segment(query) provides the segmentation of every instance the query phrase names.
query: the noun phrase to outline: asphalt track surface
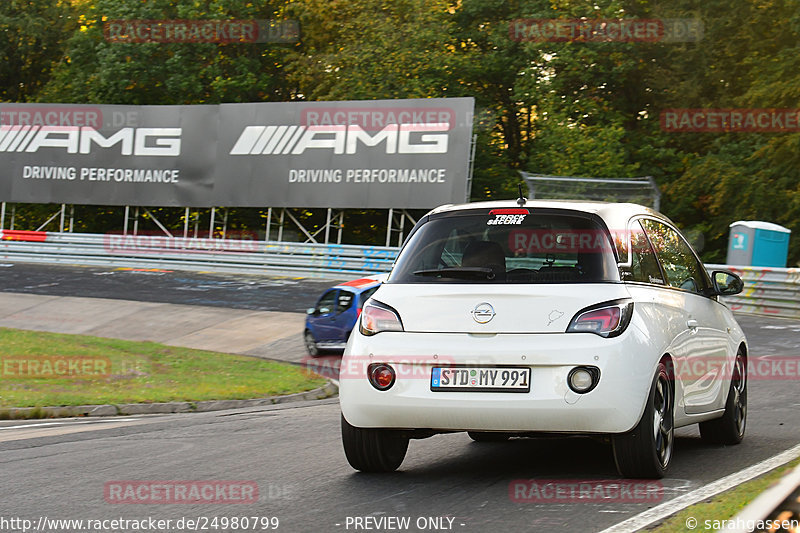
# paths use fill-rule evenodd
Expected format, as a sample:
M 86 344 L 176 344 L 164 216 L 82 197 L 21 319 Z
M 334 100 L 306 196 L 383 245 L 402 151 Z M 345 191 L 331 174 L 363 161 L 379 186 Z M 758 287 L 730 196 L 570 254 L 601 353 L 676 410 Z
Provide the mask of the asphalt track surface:
M 60 296 L 75 296 L 118 299 L 161 303 L 184 304 L 267 311 L 302 312 L 314 305 L 323 291 L 337 282 L 328 280 L 313 280 L 301 278 L 231 274 L 203 273 L 148 269 L 113 268 L 4 263 L 0 261 L 0 291 Z
M 375 518 L 410 517 L 409 531 L 600 531 L 653 506 L 784 451 L 800 442 L 800 399 L 796 378 L 750 380 L 747 436 L 741 446 L 725 447 L 703 444 L 695 426 L 678 430 L 672 467 L 663 484 L 663 499 L 628 502 L 601 499 L 573 504 L 555 500 L 513 501 L 508 490 L 515 479 L 561 480 L 565 485 L 586 480 L 619 482 L 608 442 L 584 438 L 519 439 L 503 443 L 474 443 L 464 434 L 449 434 L 412 442 L 400 472 L 384 476 L 355 473 L 347 464 L 340 445 L 338 405 L 336 399 L 270 407 L 185 415 L 158 415 L 96 420 L 6 421 L 0 423 L 0 531 L 13 531 L 2 519 L 25 518 L 37 525 L 40 519 L 173 519 L 172 527 L 162 531 L 185 531 L 174 526 L 178 518 L 208 519 L 206 531 L 223 531 L 211 527 L 213 517 L 278 517 L 280 532 L 377 531 Z M 109 269 L 16 265 L 0 268 L 0 291 L 77 296 L 91 296 L 267 310 L 302 311 L 332 282 L 187 273 L 134 273 Z M 252 503 L 136 504 L 109 503 L 103 488 L 129 480 L 230 480 L 255 482 L 260 496 Z M 750 342 L 752 356 L 800 356 L 800 321 L 739 316 Z M 366 518 L 371 529 L 353 527 L 357 518 Z M 44 531 L 78 531 L 74 525 Z

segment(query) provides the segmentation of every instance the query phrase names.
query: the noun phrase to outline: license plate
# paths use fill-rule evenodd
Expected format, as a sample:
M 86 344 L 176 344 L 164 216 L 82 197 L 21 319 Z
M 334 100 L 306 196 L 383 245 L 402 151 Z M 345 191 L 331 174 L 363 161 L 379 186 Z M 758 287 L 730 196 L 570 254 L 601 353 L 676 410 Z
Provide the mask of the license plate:
M 530 392 L 530 385 L 531 369 L 524 367 L 433 367 L 432 372 L 430 390 L 436 392 L 446 391 L 465 392 Z

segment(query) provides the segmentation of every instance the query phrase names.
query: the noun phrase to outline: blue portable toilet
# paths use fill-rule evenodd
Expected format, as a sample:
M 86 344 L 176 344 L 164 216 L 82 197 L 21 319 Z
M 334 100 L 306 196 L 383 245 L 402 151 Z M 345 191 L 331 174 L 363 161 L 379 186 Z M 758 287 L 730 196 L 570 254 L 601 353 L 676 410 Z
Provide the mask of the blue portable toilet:
M 762 221 L 738 221 L 730 224 L 729 244 L 726 264 L 733 265 L 771 267 L 786 267 L 789 241 L 791 230 L 776 224 Z

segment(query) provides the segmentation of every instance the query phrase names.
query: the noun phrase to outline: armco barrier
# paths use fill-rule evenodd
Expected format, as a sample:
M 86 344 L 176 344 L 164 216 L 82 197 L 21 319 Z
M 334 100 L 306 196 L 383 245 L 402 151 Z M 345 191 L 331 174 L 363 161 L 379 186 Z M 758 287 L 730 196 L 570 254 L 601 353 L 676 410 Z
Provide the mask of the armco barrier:
M 263 273 L 340 279 L 389 271 L 398 251 L 392 247 L 309 244 L 252 240 L 172 238 L 166 236 L 63 233 L 42 233 L 24 240 L 18 231 L 6 231 L 0 232 L 0 260 L 23 262 L 69 264 L 96 266 L 211 271 L 237 273 Z
M 40 242 L 44 242 L 48 233 L 39 231 L 15 230 L 4 230 L 1 234 L 0 239 L 5 240 Z
M 5 230 L 0 233 L 0 260 L 23 262 L 52 263 L 118 267 L 199 270 L 238 273 L 263 273 L 339 279 L 356 276 L 388 272 L 398 252 L 398 248 L 371 246 L 308 244 L 253 240 L 173 238 L 158 236 L 35 232 Z M 708 270 L 730 270 L 740 275 L 745 282 L 744 292 L 723 300 L 736 312 L 795 318 L 800 318 L 800 268 L 772 268 L 720 265 L 707 265 Z
M 723 521 L 724 527 L 717 530 L 723 533 L 750 533 L 754 531 L 797 531 L 800 513 L 800 466 L 788 472 L 779 480 L 768 488 L 734 517 Z M 771 524 L 764 524 L 769 520 Z
M 744 291 L 737 296 L 723 298 L 733 311 L 744 313 L 793 318 L 800 318 L 800 268 L 776 268 L 727 265 L 706 265 L 709 272 L 715 270 L 729 270 L 739 275 L 744 280 Z

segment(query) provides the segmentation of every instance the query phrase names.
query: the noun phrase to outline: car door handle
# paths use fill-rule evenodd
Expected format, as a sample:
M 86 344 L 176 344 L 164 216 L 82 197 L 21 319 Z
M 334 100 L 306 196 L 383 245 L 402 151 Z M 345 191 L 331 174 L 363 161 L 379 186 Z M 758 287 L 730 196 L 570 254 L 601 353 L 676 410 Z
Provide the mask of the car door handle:
M 699 325 L 698 321 L 694 319 L 689 319 L 687 322 L 687 327 L 690 329 L 697 329 Z

